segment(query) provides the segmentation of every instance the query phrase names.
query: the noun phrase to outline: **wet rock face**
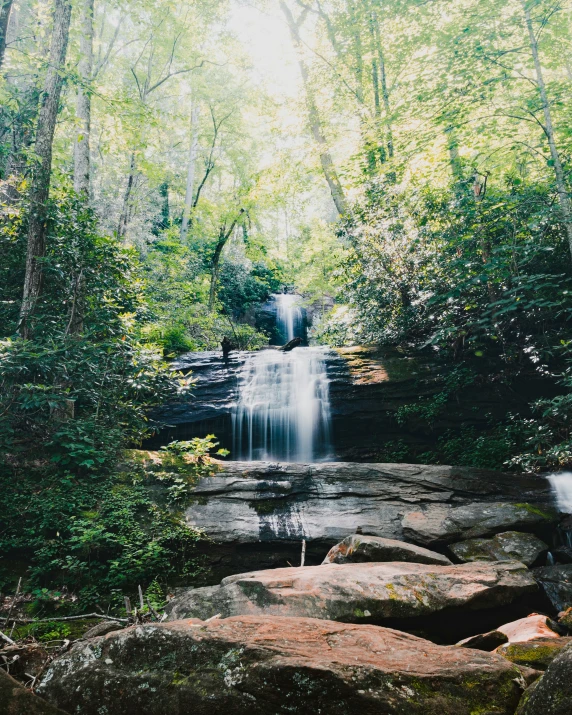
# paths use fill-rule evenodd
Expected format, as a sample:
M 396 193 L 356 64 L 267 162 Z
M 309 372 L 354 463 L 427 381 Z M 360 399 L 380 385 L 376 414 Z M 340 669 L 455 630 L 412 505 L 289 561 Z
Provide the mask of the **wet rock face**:
M 35 695 L 29 690 L 15 680 L 0 667 L 0 713 L 3 715 L 66 715 L 66 713 L 43 699 Z
M 572 644 L 569 644 L 551 661 L 545 673 L 525 694 L 516 715 L 570 715 L 572 699 Z
M 517 560 L 528 566 L 535 565 L 545 557 L 548 551 L 548 545 L 532 534 L 511 531 L 498 534 L 491 539 L 473 539 L 450 545 L 449 548 L 456 558 L 463 563 L 480 560 L 495 561 L 502 561 Z
M 414 563 L 392 562 L 393 563 L 327 564 L 316 567 L 275 569 L 232 576 L 223 580 L 219 586 L 181 591 L 167 606 L 168 620 L 187 618 L 207 619 L 219 614 L 223 617 L 242 615 L 263 615 L 318 618 L 346 622 L 382 622 L 395 618 L 403 619 L 434 615 L 444 611 L 489 609 L 506 605 L 538 590 L 534 580 L 526 568 L 517 562 L 503 563 L 478 563 L 453 566 L 435 566 Z
M 572 606 L 572 564 L 560 564 L 556 565 L 537 568 L 533 570 L 534 577 L 544 591 L 547 597 L 556 611 L 563 611 Z
M 494 654 L 453 647 L 446 647 L 397 631 L 365 625 L 349 625 L 309 619 L 241 617 L 204 623 L 193 621 L 137 626 L 77 645 L 49 666 L 39 690 L 54 704 L 85 715 L 206 715 L 265 715 L 323 713 L 330 715 L 363 715 L 370 712 L 391 715 L 470 715 L 478 712 L 513 715 L 525 683 L 520 670 L 507 660 Z
M 360 535 L 353 535 L 348 537 L 331 549 L 324 560 L 323 564 L 332 563 L 339 564 L 373 562 L 387 562 L 396 561 L 443 565 L 452 565 L 450 560 L 443 555 L 415 545 L 391 539 Z

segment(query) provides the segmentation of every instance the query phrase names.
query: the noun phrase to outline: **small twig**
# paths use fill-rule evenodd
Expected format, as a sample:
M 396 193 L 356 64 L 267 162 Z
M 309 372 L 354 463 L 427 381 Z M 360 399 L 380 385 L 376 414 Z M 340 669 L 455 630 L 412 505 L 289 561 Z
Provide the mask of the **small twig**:
M 9 620 L 12 614 L 13 609 L 16 603 L 21 587 L 22 577 L 20 577 L 18 581 L 17 587 L 14 598 L 11 604 L 6 621 L 6 625 L 9 625 Z M 10 637 L 12 635 L 15 625 L 15 620 L 10 633 Z
M 130 618 L 132 614 L 132 612 L 131 603 L 129 597 L 125 596 L 124 600 L 126 611 L 128 618 Z
M 6 635 L 1 631 L 0 632 L 0 638 L 1 638 L 9 644 L 12 645 L 16 645 L 15 641 L 10 638 L 10 637 Z
M 31 623 L 53 622 L 58 621 L 63 621 L 78 620 L 92 618 L 122 622 L 128 622 L 128 619 L 104 615 L 97 613 L 89 613 L 80 615 L 42 619 L 31 619 L 27 618 L 23 619 L 22 618 L 14 619 L 15 622 L 24 624 Z M 7 622 L 7 618 L 0 617 L 0 621 Z
M 150 602 L 148 597 L 147 596 L 146 600 L 150 611 L 157 621 L 160 621 L 160 617 L 156 610 L 153 607 Z
M 303 567 L 305 563 L 306 549 L 306 542 L 305 538 L 302 542 L 301 561 L 300 566 Z
M 143 610 L 144 610 L 144 601 L 143 592 L 141 586 L 142 585 L 138 585 L 138 590 L 140 605 L 140 609 Z
M 216 620 L 220 619 L 222 614 L 220 613 L 217 614 L 209 618 L 204 621 L 206 623 Z

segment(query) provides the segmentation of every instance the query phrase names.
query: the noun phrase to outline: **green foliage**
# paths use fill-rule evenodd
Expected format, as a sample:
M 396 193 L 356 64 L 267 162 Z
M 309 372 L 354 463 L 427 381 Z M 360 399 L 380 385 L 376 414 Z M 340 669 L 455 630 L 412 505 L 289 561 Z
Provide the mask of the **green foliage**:
M 31 320 L 31 339 L 23 340 L 15 334 L 21 297 L 26 226 L 26 212 L 18 213 L 0 226 L 0 308 L 4 338 L 0 340 L 0 444 L 16 456 L 23 455 L 29 460 L 35 453 L 74 473 L 97 473 L 102 467 L 111 465 L 118 450 L 131 441 L 139 441 L 153 429 L 147 418 L 148 409 L 186 386 L 175 381 L 155 350 L 140 346 L 135 337 L 135 325 L 144 308 L 134 254 L 118 246 L 113 239 L 99 235 L 93 213 L 73 196 L 62 193 L 50 203 L 47 231 L 47 254 L 43 262 L 44 281 L 42 294 Z

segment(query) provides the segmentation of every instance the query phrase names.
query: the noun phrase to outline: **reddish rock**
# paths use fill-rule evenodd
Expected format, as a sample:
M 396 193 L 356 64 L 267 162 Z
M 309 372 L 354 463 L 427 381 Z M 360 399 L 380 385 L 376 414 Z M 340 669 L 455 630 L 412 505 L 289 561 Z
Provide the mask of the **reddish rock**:
M 536 591 L 537 587 L 528 570 L 518 562 L 489 563 L 484 562 L 447 566 L 440 566 L 399 562 L 336 565 L 332 564 L 301 568 L 294 567 L 254 572 L 232 576 L 223 580 L 220 586 L 195 589 L 181 592 L 166 606 L 170 621 L 193 617 L 205 620 L 217 614 L 226 617 L 240 615 L 268 615 L 318 618 L 348 622 L 363 622 L 365 618 L 378 623 L 388 618 L 405 618 L 431 615 L 447 609 L 486 609 L 509 604 L 522 595 Z
M 405 633 L 374 626 L 342 624 L 324 620 L 245 616 L 206 623 L 194 620 L 136 626 L 79 644 L 52 663 L 39 689 L 53 703 L 83 715 L 188 715 L 263 715 L 323 713 L 330 715 L 470 715 L 476 713 L 513 714 L 526 683 L 521 669 L 496 654 L 435 644 Z
M 34 694 L 0 668 L 0 715 L 66 715 L 66 713 Z
M 436 552 L 411 544 L 401 541 L 379 537 L 355 534 L 347 537 L 341 542 L 332 547 L 325 558 L 323 563 L 334 563 L 338 564 L 353 563 L 398 561 L 442 565 L 451 565 L 451 561 L 445 556 Z
M 496 629 L 506 635 L 508 639 L 509 643 L 524 642 L 541 638 L 558 638 L 561 636 L 550 627 L 551 619 L 544 615 L 533 613 L 527 617 L 502 625 Z

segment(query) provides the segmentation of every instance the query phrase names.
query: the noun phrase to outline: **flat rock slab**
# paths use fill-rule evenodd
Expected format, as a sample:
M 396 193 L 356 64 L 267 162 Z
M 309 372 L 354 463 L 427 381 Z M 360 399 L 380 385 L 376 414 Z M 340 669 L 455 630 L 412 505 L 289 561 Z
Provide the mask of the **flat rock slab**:
M 320 540 L 330 547 L 361 527 L 363 534 L 411 541 L 425 545 L 439 540 L 450 542 L 472 537 L 492 534 L 525 525 L 527 531 L 551 518 L 544 506 L 536 511 L 501 502 L 531 502 L 548 506 L 551 498 L 546 480 L 471 468 L 424 465 L 339 463 L 288 464 L 226 462 L 220 465 L 221 473 L 200 480 L 194 490 L 197 501 L 186 510 L 186 520 L 189 525 L 204 531 L 216 542 L 250 543 L 280 541 Z M 423 519 L 407 518 L 412 513 L 421 514 Z M 456 511 L 464 504 L 469 506 L 466 512 Z M 489 514 L 483 519 L 483 501 Z
M 545 673 L 525 694 L 517 711 L 517 715 L 570 715 L 572 700 L 572 645 L 567 645 L 550 663 Z
M 395 561 L 442 565 L 452 565 L 450 560 L 442 554 L 411 544 L 396 540 L 356 534 L 348 537 L 331 549 L 324 560 L 323 564 L 332 563 L 340 564 L 349 563 L 380 562 L 388 562 Z
M 188 715 L 265 715 L 323 713 L 330 715 L 361 715 L 377 713 L 388 715 L 470 715 L 477 713 L 513 715 L 526 682 L 517 666 L 496 654 L 439 645 L 398 631 L 366 625 L 349 625 L 311 619 L 240 617 L 206 623 L 191 621 L 136 626 L 79 644 L 50 665 L 38 690 L 56 705 L 84 715 Z
M 464 563 L 478 560 L 499 561 L 517 560 L 530 567 L 538 563 L 547 553 L 549 549 L 548 545 L 533 534 L 514 531 L 498 533 L 492 539 L 472 539 L 449 545 L 450 550 L 458 560 Z
M 267 615 L 316 618 L 348 622 L 380 622 L 389 618 L 406 618 L 431 615 L 449 609 L 485 609 L 507 605 L 522 596 L 537 591 L 536 583 L 525 566 L 517 562 L 495 563 L 477 563 L 449 566 L 435 566 L 415 563 L 391 562 L 392 563 L 330 564 L 312 567 L 275 569 L 236 575 L 224 579 L 219 586 L 187 590 L 178 595 L 166 606 L 169 620 L 194 617 L 203 620 L 219 614 L 223 617 L 242 615 Z
M 508 637 L 503 633 L 497 630 L 493 630 L 483 634 L 479 634 L 459 641 L 456 645 L 465 648 L 470 648 L 490 652 L 496 649 L 500 646 L 508 642 Z
M 537 568 L 533 570 L 534 577 L 540 585 L 554 608 L 558 612 L 563 611 L 572 606 L 572 564 L 558 564 L 556 565 L 548 566 Z
M 405 514 L 402 522 L 403 536 L 408 540 L 428 546 L 441 543 L 451 543 L 469 538 L 489 536 L 509 530 L 533 531 L 545 525 L 549 525 L 557 521 L 556 512 L 549 508 L 539 508 L 526 503 L 515 503 L 497 502 L 495 503 L 476 503 L 459 506 L 444 506 L 440 508 L 425 508 Z
M 35 695 L 0 668 L 0 715 L 67 715 L 64 711 L 56 707 L 45 700 Z

